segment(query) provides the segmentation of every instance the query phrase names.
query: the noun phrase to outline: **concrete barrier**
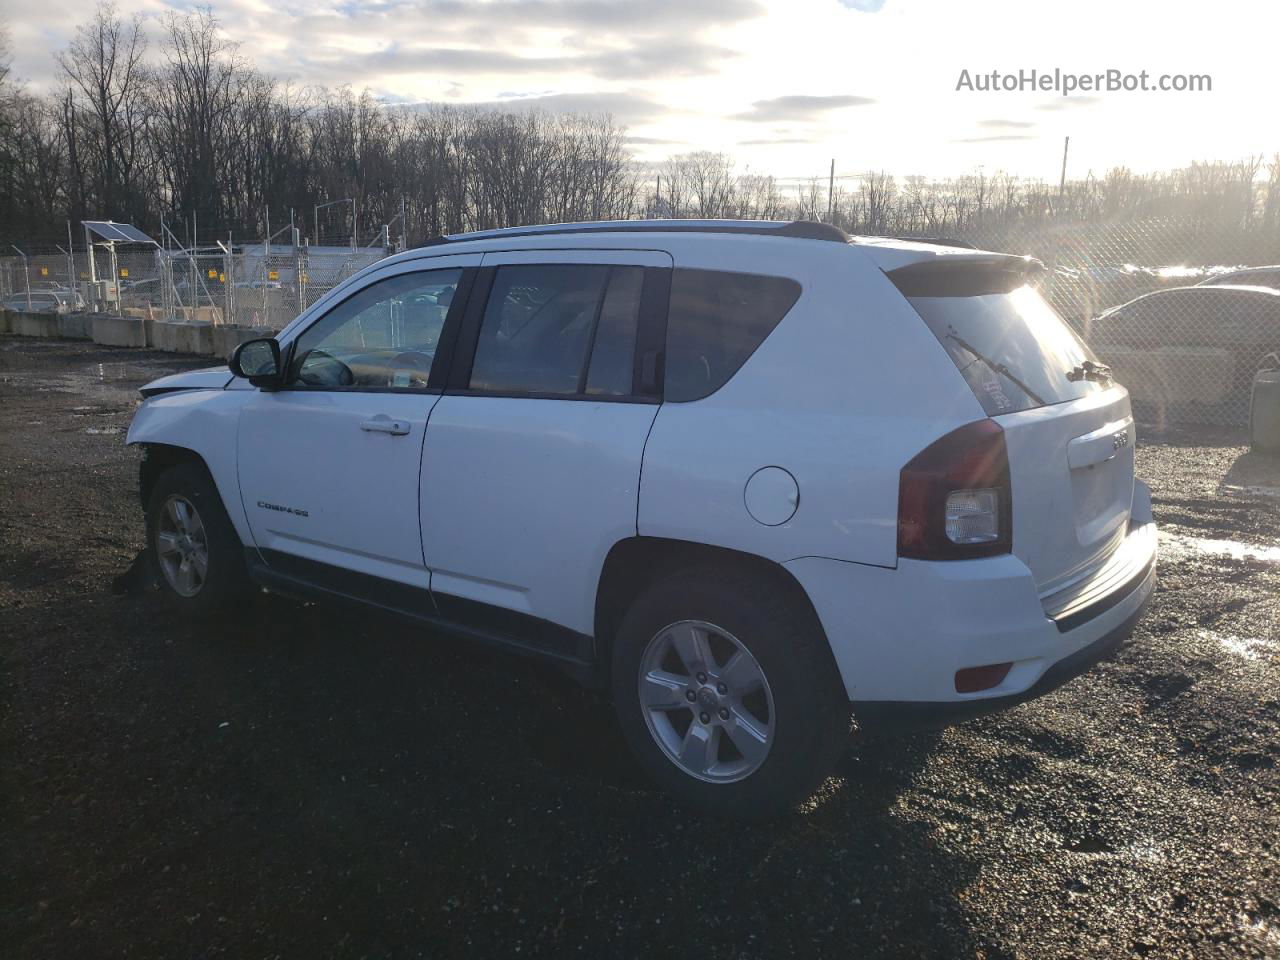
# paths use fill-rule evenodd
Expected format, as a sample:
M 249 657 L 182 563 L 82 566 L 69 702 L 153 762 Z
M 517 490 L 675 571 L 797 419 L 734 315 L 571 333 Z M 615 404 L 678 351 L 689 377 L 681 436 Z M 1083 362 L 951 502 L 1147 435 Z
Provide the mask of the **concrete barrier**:
M 239 344 L 254 339 L 272 336 L 273 331 L 268 328 L 256 328 L 233 324 L 213 326 L 213 354 L 218 357 L 229 359 L 230 355 Z
M 57 320 L 58 336 L 70 339 L 92 340 L 93 315 L 84 313 L 66 313 L 58 316 Z
M 17 314 L 17 328 L 13 331 L 20 335 L 32 337 L 53 338 L 59 336 L 58 327 L 58 315 L 54 313 L 27 312 Z
M 214 353 L 213 328 L 212 324 L 180 321 L 155 321 L 154 326 L 154 341 L 151 345 L 157 349 L 167 352 L 210 355 Z
M 94 342 L 104 345 L 130 347 L 143 347 L 147 345 L 145 323 L 141 318 L 121 317 L 106 315 L 95 315 L 92 320 L 92 338 Z
M 186 324 L 186 329 L 180 331 L 178 340 L 179 352 L 203 355 L 210 355 L 214 354 L 213 332 L 214 328 L 212 323 L 202 322 Z

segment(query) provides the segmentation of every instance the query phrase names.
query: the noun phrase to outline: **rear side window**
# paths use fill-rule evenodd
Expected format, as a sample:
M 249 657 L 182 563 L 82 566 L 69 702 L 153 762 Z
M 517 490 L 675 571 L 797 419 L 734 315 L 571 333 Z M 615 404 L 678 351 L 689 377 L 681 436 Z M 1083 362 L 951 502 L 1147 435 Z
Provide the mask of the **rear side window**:
M 801 286 L 790 278 L 698 269 L 674 269 L 667 329 L 667 350 L 663 396 L 667 401 L 682 402 L 707 397 L 726 383 L 774 329 L 800 296 Z
M 932 275 L 927 265 L 894 271 L 889 274 L 946 351 L 990 417 L 1073 400 L 1107 388 L 1111 384 L 1077 377 L 1083 362 L 1097 360 L 1086 345 L 1020 273 L 976 267 L 961 270 L 958 263 Z
M 635 344 L 643 271 L 642 267 L 581 264 L 506 265 L 498 268 L 482 321 L 469 383 L 472 390 L 559 395 L 625 396 L 632 392 Z

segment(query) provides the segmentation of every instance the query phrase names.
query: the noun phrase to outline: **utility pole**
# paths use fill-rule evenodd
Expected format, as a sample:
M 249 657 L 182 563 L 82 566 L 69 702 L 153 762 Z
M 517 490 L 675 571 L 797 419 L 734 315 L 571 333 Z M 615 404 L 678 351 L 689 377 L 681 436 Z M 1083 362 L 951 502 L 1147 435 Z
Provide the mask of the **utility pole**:
M 76 280 L 74 266 L 74 248 L 71 221 L 67 219 L 68 243 L 67 253 L 68 263 L 68 274 L 67 285 L 69 293 L 71 293 L 71 300 L 73 308 L 75 307 L 77 293 Z
M 191 285 L 190 285 L 192 302 L 190 311 L 185 318 L 193 321 L 197 316 L 195 309 L 199 304 L 200 298 L 197 291 L 203 286 L 203 279 L 198 277 L 198 265 L 196 261 L 196 257 L 198 238 L 198 213 L 194 208 L 192 212 L 191 237 L 191 247 L 188 259 L 190 266 Z
M 652 213 L 655 217 L 661 214 L 661 174 L 658 174 L 657 177 L 654 208 Z
M 27 255 L 15 245 L 9 245 L 17 252 L 22 259 L 25 288 L 26 309 L 29 313 L 32 309 L 32 305 L 30 287 L 30 270 Z
M 834 172 L 835 159 L 832 158 L 830 164 L 828 200 L 827 222 L 829 223 L 833 220 Z
M 1063 196 L 1065 191 L 1065 182 L 1069 144 L 1069 136 L 1064 137 L 1064 145 L 1062 165 L 1060 180 L 1059 195 L 1060 200 Z
M 84 226 L 86 249 L 86 254 L 88 259 L 89 277 L 91 283 L 96 307 L 97 293 L 96 281 L 97 283 L 96 266 L 92 242 L 92 236 L 89 228 Z
M 264 321 L 264 325 L 270 326 L 269 317 L 268 284 L 268 268 L 270 253 L 270 242 L 271 238 L 269 214 L 269 208 L 264 208 L 265 237 L 263 245 L 263 257 L 261 271 L 262 308 Z

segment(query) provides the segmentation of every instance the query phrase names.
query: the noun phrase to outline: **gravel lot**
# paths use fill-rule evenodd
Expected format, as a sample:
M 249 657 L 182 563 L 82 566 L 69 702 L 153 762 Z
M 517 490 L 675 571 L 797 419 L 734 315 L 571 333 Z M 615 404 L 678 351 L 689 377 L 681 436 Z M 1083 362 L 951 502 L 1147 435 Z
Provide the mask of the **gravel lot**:
M 141 382 L 209 360 L 0 337 L 0 954 L 9 957 L 703 956 L 708 957 L 1280 957 L 1280 464 L 1255 457 L 1220 432 L 1142 437 L 1138 470 L 1152 484 L 1162 535 L 1161 583 L 1147 620 L 1117 658 L 1041 701 L 937 734 L 853 739 L 841 768 L 808 810 L 752 829 L 693 819 L 636 779 L 608 707 L 548 670 L 369 615 L 266 597 L 233 619 L 195 624 L 174 619 L 151 594 L 112 596 L 109 586 L 142 546 L 135 454 L 121 444 Z

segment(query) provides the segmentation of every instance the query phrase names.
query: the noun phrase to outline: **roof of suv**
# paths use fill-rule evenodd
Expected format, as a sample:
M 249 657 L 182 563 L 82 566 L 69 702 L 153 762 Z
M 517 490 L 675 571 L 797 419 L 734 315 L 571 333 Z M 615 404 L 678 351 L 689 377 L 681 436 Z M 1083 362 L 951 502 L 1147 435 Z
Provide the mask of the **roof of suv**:
M 656 219 L 652 220 L 618 220 L 573 222 L 518 226 L 440 236 L 429 241 L 423 246 L 483 239 L 560 234 L 658 232 L 750 234 L 849 243 L 850 235 L 833 225 L 810 221 L 780 221 L 713 219 Z
M 880 268 L 887 270 L 925 260 L 967 260 L 987 262 L 1031 262 L 1030 258 L 978 250 L 965 241 L 936 238 L 906 238 L 850 235 L 835 225 L 806 220 L 780 221 L 718 219 L 653 219 L 573 222 L 519 226 L 439 236 L 413 249 L 419 252 L 442 245 L 507 239 L 614 234 L 719 234 L 749 237 L 828 242 L 856 246 L 868 254 Z

